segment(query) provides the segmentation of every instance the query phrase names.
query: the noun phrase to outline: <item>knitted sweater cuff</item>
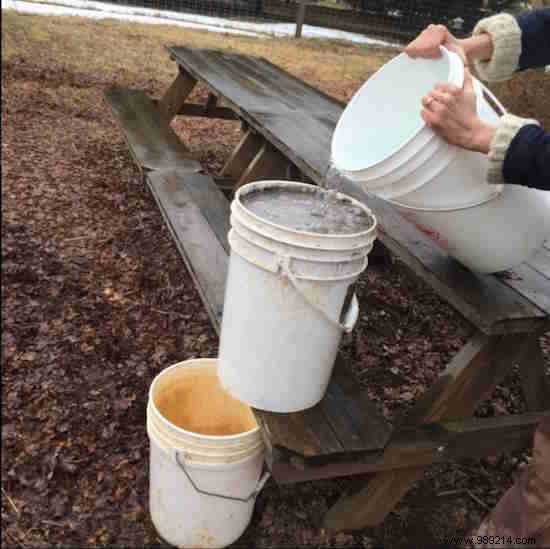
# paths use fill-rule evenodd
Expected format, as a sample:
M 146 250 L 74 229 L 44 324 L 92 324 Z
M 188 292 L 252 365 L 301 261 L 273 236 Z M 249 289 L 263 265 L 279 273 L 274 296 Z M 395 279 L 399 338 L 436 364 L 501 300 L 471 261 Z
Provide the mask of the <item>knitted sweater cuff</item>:
M 473 31 L 473 36 L 478 35 L 483 33 L 487 33 L 491 35 L 493 47 L 493 53 L 491 59 L 484 61 L 475 60 L 474 63 L 477 73 L 483 80 L 490 81 L 501 81 L 510 78 L 518 69 L 521 52 L 521 30 L 515 18 L 509 14 L 503 13 L 483 19 L 477 23 Z
M 487 182 L 493 184 L 500 184 L 504 183 L 503 168 L 504 162 L 510 145 L 519 130 L 524 126 L 530 124 L 540 124 L 535 120 L 522 118 L 509 114 L 505 114 L 499 120 L 496 131 L 490 145 L 490 149 L 488 155 L 488 161 Z

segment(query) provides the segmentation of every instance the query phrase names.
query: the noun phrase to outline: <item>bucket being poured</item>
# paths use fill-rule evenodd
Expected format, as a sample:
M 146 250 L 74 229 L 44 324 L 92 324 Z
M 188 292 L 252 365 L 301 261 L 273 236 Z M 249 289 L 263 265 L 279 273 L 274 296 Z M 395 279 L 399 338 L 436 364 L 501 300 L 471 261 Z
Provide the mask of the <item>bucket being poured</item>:
M 482 274 L 494 273 L 515 267 L 527 260 L 541 247 L 550 235 L 550 193 L 520 186 L 507 184 L 500 195 L 491 201 L 471 207 L 445 211 L 434 209 L 418 209 L 407 207 L 396 202 L 392 202 L 398 211 L 451 255 L 472 270 Z
M 437 59 L 411 59 L 404 53 L 397 56 L 367 80 L 351 100 L 339 120 L 333 135 L 331 151 L 333 165 L 347 177 L 368 191 L 384 199 L 397 200 L 401 205 L 418 208 L 443 209 L 460 208 L 484 203 L 497 196 L 503 187 L 486 184 L 487 159 L 485 155 L 456 147 L 447 143 L 426 126 L 420 116 L 421 100 L 438 82 L 448 82 L 458 87 L 463 87 L 464 69 L 460 56 L 441 47 L 442 56 Z M 473 78 L 479 116 L 488 122 L 494 122 L 499 116 L 486 98 L 486 93 L 503 113 L 504 109 L 490 91 Z
M 262 476 L 264 448 L 259 428 L 249 407 L 233 398 L 220 386 L 217 375 L 217 361 L 213 359 L 197 359 L 175 364 L 158 374 L 150 387 L 147 411 L 147 431 L 150 441 L 150 510 L 152 521 L 162 539 L 177 547 L 211 548 L 228 546 L 240 537 L 250 522 L 256 497 L 269 475 Z
M 222 385 L 236 398 L 258 409 L 287 413 L 302 410 L 313 406 L 322 399 L 329 381 L 342 334 L 352 330 L 358 317 L 358 304 L 355 295 L 350 299 L 350 287 L 367 266 L 368 256 L 376 236 L 376 221 L 369 209 L 359 202 L 342 194 L 305 184 L 285 181 L 266 181 L 248 184 L 239 189 L 231 205 L 231 229 L 229 235 L 231 251 L 220 340 L 219 375 Z
M 402 53 L 385 65 L 367 81 L 352 99 L 339 120 L 332 139 L 332 163 L 343 175 L 366 191 L 389 201 L 407 218 L 467 267 L 479 273 L 493 273 L 514 267 L 525 261 L 544 243 L 550 232 L 550 200 L 548 194 L 509 185 L 491 185 L 486 182 L 488 160 L 486 156 L 450 145 L 428 128 L 420 117 L 421 98 L 439 82 L 447 82 L 462 88 L 464 77 L 464 68 L 460 57 L 442 47 L 440 59 L 412 59 Z M 477 80 L 472 78 L 478 116 L 488 123 L 495 123 L 505 110 L 495 96 Z

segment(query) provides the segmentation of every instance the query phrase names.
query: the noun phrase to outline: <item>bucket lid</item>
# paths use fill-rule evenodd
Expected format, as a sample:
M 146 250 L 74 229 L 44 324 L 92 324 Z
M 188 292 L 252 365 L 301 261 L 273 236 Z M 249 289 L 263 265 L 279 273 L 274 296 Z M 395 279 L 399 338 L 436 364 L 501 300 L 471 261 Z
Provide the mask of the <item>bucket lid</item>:
M 449 82 L 458 86 L 463 85 L 463 73 L 460 69 L 461 62 L 458 56 L 442 47 L 442 56 L 437 59 L 411 58 L 403 52 L 386 64 L 367 80 L 351 100 L 341 116 L 334 131 L 331 149 L 332 161 L 336 168 L 344 172 L 351 172 L 365 170 L 383 162 L 395 154 L 417 135 L 426 126 L 420 115 L 422 97 L 427 93 L 439 82 Z

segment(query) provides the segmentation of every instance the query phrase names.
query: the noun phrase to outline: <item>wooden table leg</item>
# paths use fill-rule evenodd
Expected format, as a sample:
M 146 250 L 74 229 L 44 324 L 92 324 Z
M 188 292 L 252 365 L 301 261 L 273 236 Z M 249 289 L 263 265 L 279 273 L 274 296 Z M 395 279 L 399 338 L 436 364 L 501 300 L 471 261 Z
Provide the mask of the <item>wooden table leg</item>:
M 250 129 L 245 133 L 220 172 L 220 176 L 233 178 L 234 182 L 239 180 L 258 152 L 262 145 L 262 138 Z
M 528 409 L 534 411 L 543 411 L 550 410 L 550 382 L 546 373 L 545 361 L 541 351 L 539 338 L 542 334 L 538 332 L 531 336 L 528 343 L 528 348 L 520 362 L 520 371 L 523 391 L 527 404 Z
M 174 117 L 180 110 L 193 89 L 197 81 L 195 78 L 180 68 L 177 76 L 158 104 L 159 116 L 162 123 L 168 125 Z
M 503 336 L 487 336 L 478 332 L 460 351 L 441 375 L 438 380 L 424 395 L 401 423 L 409 427 L 423 423 L 465 418 L 472 415 L 477 404 L 490 394 L 512 366 L 517 363 L 525 349 L 525 340 L 530 335 L 522 334 Z M 377 473 L 363 490 L 354 495 L 342 498 L 325 516 L 325 527 L 332 529 L 359 529 L 380 524 L 409 489 L 412 483 L 421 478 L 424 467 Z M 391 452 L 391 441 L 387 452 Z
M 268 143 L 264 142 L 260 149 L 242 175 L 235 186 L 235 190 L 246 184 L 251 182 L 269 178 L 279 178 L 284 179 L 286 176 L 288 161 L 283 155 Z

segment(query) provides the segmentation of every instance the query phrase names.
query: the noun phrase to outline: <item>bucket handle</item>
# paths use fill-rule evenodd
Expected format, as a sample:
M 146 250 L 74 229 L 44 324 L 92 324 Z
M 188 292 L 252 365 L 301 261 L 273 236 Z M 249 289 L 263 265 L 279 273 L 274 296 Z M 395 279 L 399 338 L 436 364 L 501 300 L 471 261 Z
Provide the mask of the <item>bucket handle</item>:
M 257 496 L 263 488 L 267 481 L 271 475 L 269 472 L 265 472 L 259 480 L 256 487 L 249 496 L 245 498 L 210 492 L 200 489 L 195 483 L 187 469 L 185 461 L 185 457 L 181 452 L 176 449 L 173 449 L 173 456 L 174 460 L 181 470 L 182 470 L 193 487 L 198 493 L 209 496 L 246 503 Z
M 345 333 L 350 333 L 354 328 L 359 316 L 359 304 L 355 293 L 354 293 L 344 318 L 344 322 L 342 323 L 328 315 L 326 311 L 313 302 L 307 294 L 303 292 L 295 276 L 290 267 L 291 257 L 282 255 L 278 259 L 279 270 L 288 278 L 297 292 L 302 298 L 306 302 L 326 319 L 331 324 Z M 363 270 L 367 267 L 368 258 L 365 255 Z
M 473 79 L 473 83 L 474 91 L 479 101 L 483 100 L 484 93 L 488 96 L 500 111 L 500 113 L 497 112 L 497 115 L 501 116 L 507 113 L 507 111 L 500 101 L 498 99 L 482 82 L 477 79 Z M 492 104 L 491 107 L 495 110 Z

